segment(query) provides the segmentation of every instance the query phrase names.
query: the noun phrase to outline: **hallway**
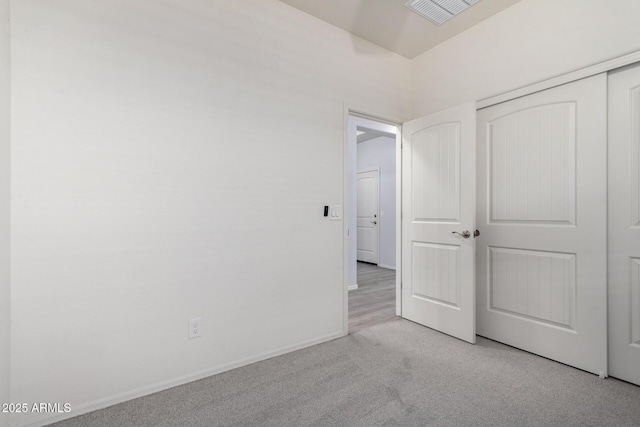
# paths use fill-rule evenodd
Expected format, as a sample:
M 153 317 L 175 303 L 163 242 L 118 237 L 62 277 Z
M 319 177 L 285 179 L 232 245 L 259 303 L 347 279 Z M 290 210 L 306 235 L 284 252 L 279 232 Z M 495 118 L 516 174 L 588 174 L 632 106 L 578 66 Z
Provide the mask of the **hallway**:
M 399 319 L 395 314 L 395 274 L 395 270 L 387 269 L 369 263 L 358 262 L 357 273 L 358 289 L 349 292 L 349 332 L 353 333 L 371 326 Z

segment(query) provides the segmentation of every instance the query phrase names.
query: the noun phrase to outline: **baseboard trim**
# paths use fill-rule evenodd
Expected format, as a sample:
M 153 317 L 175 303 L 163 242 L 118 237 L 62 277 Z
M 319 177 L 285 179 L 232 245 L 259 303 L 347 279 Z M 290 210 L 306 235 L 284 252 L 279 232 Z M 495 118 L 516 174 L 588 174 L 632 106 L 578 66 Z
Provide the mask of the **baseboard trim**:
M 336 339 L 347 335 L 342 331 L 320 337 L 250 357 L 241 360 L 191 374 L 160 382 L 154 384 L 76 406 L 72 406 L 72 412 L 63 414 L 53 415 L 31 420 L 24 424 L 10 424 L 11 426 L 28 427 L 42 427 L 52 423 L 68 419 L 94 411 L 102 409 L 121 403 L 195 381 L 230 370 L 299 350 Z
M 391 266 L 382 264 L 378 264 L 378 267 L 394 270 L 396 270 L 396 266 Z
M 358 284 L 353 284 L 355 285 L 349 285 L 348 287 L 348 291 L 354 290 L 358 289 Z

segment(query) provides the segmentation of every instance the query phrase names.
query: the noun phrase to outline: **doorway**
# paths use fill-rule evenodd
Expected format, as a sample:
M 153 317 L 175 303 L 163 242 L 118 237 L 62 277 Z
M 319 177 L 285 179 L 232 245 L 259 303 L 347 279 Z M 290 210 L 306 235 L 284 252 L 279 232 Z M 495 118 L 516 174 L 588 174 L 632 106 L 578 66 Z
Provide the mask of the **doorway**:
M 349 201 L 348 236 L 349 240 L 348 297 L 348 330 L 352 333 L 382 323 L 395 320 L 398 313 L 396 297 L 396 271 L 398 215 L 397 173 L 398 125 L 365 116 L 350 114 L 348 130 L 349 144 Z

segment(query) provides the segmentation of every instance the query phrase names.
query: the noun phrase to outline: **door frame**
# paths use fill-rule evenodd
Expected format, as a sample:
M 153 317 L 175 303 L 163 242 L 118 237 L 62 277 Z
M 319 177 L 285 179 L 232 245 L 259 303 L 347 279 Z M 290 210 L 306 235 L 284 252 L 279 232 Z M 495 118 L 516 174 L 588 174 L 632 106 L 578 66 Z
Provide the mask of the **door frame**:
M 377 234 L 376 244 L 377 248 L 376 249 L 377 260 L 376 265 L 379 265 L 380 255 L 380 220 L 379 216 L 380 208 L 380 167 L 375 168 L 371 168 L 360 170 L 356 169 L 356 184 L 357 182 L 357 175 L 361 173 L 367 173 L 374 172 L 376 173 L 377 187 L 377 203 L 376 216 L 378 223 L 376 229 L 376 236 Z M 356 220 L 357 218 L 357 208 L 356 206 Z M 356 225 L 356 234 L 357 232 L 357 223 Z M 357 191 L 357 183 L 356 185 L 356 193 Z M 356 241 L 357 239 L 357 233 L 356 235 Z M 357 194 L 356 197 L 357 200 Z
M 348 335 L 348 314 L 349 270 L 349 237 L 350 199 L 349 195 L 350 183 L 350 159 L 351 161 L 349 122 L 350 117 L 359 118 L 393 126 L 396 128 L 395 154 L 396 174 L 396 266 L 395 278 L 396 282 L 396 315 L 401 317 L 401 282 L 402 272 L 400 260 L 402 255 L 401 250 L 401 199 L 402 187 L 401 183 L 402 161 L 402 125 L 402 118 L 394 118 L 389 115 L 372 113 L 368 109 L 355 106 L 345 103 L 343 110 L 343 281 L 342 285 L 343 299 L 343 334 Z

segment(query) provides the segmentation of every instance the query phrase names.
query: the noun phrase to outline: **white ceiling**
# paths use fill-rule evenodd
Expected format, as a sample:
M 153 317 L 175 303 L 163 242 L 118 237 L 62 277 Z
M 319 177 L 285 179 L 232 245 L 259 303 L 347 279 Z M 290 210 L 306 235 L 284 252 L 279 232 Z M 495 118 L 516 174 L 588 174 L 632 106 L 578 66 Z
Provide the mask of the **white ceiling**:
M 369 140 L 384 136 L 385 137 L 395 139 L 396 134 L 380 130 L 361 125 L 356 126 L 357 132 L 357 143 L 365 142 Z
M 283 2 L 351 33 L 410 59 L 420 54 L 518 2 L 520 0 L 482 0 L 440 26 L 436 25 L 405 7 L 406 0 L 280 0 Z

